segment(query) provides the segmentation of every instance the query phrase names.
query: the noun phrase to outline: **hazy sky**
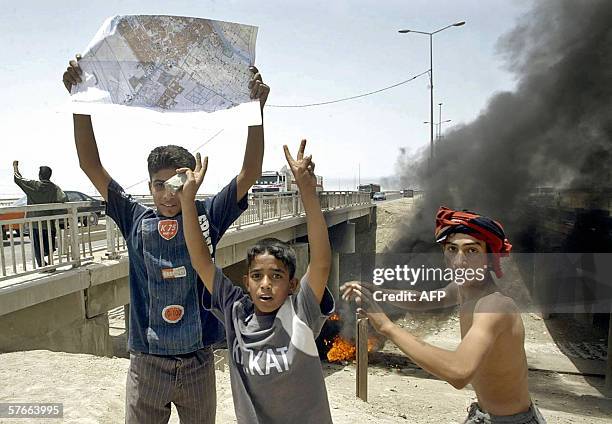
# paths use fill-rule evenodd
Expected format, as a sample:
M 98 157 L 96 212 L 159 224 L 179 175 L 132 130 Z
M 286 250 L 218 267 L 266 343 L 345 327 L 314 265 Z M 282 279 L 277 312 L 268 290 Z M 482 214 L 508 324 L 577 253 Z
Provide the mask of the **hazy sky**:
M 434 67 L 435 103 L 443 102 L 442 119 L 451 119 L 454 125 L 475 119 L 493 92 L 512 89 L 515 81 L 496 52 L 496 39 L 511 28 L 531 4 L 530 0 L 475 0 L 331 1 L 163 1 L 36 1 L 10 2 L 3 0 L 0 18 L 2 59 L 0 66 L 0 84 L 4 98 L 0 105 L 1 128 L 0 195 L 21 195 L 12 181 L 12 159 L 20 160 L 23 175 L 35 179 L 39 165 L 45 164 L 54 168 L 53 180 L 63 188 L 93 193 L 93 188 L 79 168 L 73 141 L 71 114 L 67 108 L 68 95 L 60 79 L 68 61 L 76 53 L 82 51 L 107 17 L 118 14 L 168 14 L 210 18 L 259 26 L 256 63 L 271 88 L 268 104 L 299 104 L 336 99 L 382 88 L 429 69 L 428 36 L 396 33 L 403 28 L 431 31 L 463 19 L 467 22 L 463 27 L 451 28 L 434 36 Z M 357 178 L 360 163 L 361 181 L 392 174 L 399 147 L 415 151 L 428 146 L 429 95 L 427 75 L 405 85 L 370 97 L 332 105 L 299 109 L 267 109 L 265 113 L 266 147 L 264 170 L 278 170 L 283 164 L 282 143 L 296 148 L 301 138 L 309 139 L 309 148 L 328 189 L 348 188 Z M 180 144 L 192 150 L 221 129 L 221 134 L 201 150 L 211 158 L 204 191 L 212 193 L 240 170 L 247 128 L 232 127 L 199 129 L 129 121 L 113 115 L 93 117 L 102 161 L 113 177 L 126 187 L 146 179 L 146 155 L 159 144 Z M 145 183 L 130 189 L 134 193 L 145 193 Z

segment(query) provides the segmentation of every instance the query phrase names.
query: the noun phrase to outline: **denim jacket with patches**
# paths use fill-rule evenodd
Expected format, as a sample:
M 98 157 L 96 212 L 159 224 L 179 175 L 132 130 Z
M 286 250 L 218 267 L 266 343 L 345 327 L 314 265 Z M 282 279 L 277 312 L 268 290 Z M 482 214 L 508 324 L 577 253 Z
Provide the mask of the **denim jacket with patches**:
M 210 296 L 192 266 L 184 239 L 181 215 L 169 218 L 157 214 L 156 210 L 144 206 L 137 202 L 113 179 L 108 187 L 107 215 L 115 221 L 126 240 L 129 256 L 130 313 L 128 348 L 132 351 L 161 355 L 172 355 L 190 353 L 203 347 L 224 340 L 224 331 L 222 324 L 209 312 L 201 306 Z M 196 207 L 204 236 L 213 257 L 217 243 L 228 228 L 247 207 L 247 195 L 237 203 L 237 185 L 235 178 L 215 196 L 202 201 L 196 201 Z

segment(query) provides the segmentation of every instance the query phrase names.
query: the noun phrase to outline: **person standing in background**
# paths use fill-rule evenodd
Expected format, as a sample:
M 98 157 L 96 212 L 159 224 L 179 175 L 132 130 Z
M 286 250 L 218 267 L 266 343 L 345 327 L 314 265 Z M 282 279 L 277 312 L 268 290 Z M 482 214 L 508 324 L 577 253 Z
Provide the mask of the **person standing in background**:
M 27 205 L 58 203 L 64 203 L 68 201 L 67 195 L 62 191 L 60 187 L 50 181 L 52 170 L 49 166 L 40 166 L 39 173 L 39 180 L 30 180 L 23 178 L 18 168 L 20 162 L 13 160 L 14 178 L 14 182 L 20 187 L 27 197 Z M 38 267 L 42 267 L 47 265 L 44 259 L 45 256 L 52 255 L 56 248 L 56 228 L 53 221 L 51 221 L 49 230 L 46 223 L 42 223 L 41 232 L 38 231 L 38 223 L 33 223 L 31 237 L 34 243 L 35 255 Z M 35 211 L 28 214 L 29 217 L 33 217 L 51 215 L 51 211 Z M 50 230 L 51 246 L 49 246 L 49 232 Z M 42 232 L 42 254 L 41 251 L 41 234 Z

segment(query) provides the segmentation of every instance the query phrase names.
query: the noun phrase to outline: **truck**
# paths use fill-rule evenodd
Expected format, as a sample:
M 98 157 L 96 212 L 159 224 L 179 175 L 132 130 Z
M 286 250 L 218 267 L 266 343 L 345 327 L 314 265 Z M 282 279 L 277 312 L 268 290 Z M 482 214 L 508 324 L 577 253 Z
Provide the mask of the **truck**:
M 299 190 L 290 170 L 285 166 L 279 171 L 264 171 L 260 177 L 251 188 L 251 193 L 285 192 L 295 192 Z M 323 177 L 315 175 L 317 181 L 316 188 L 317 192 L 323 191 Z
M 374 193 L 381 192 L 381 188 L 379 184 L 367 184 L 363 185 L 359 185 L 358 187 L 358 192 L 368 193 L 370 194 L 370 198 L 372 199 L 374 195 Z
M 400 191 L 402 197 L 413 198 L 414 196 L 414 190 L 412 189 L 404 189 Z

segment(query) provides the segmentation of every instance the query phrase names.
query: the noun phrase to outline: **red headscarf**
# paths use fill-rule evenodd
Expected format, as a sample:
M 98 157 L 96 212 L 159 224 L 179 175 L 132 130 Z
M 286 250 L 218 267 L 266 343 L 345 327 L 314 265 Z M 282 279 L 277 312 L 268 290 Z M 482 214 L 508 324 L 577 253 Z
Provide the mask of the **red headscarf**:
M 506 237 L 502 226 L 500 223 L 489 218 L 467 211 L 456 211 L 443 206 L 439 208 L 436 217 L 436 227 L 435 234 L 437 242 L 443 242 L 450 234 L 457 233 L 463 233 L 468 234 L 477 239 L 485 242 L 492 257 L 492 263 L 493 269 L 497 277 L 500 279 L 503 275 L 499 258 L 508 256 L 512 246 Z

